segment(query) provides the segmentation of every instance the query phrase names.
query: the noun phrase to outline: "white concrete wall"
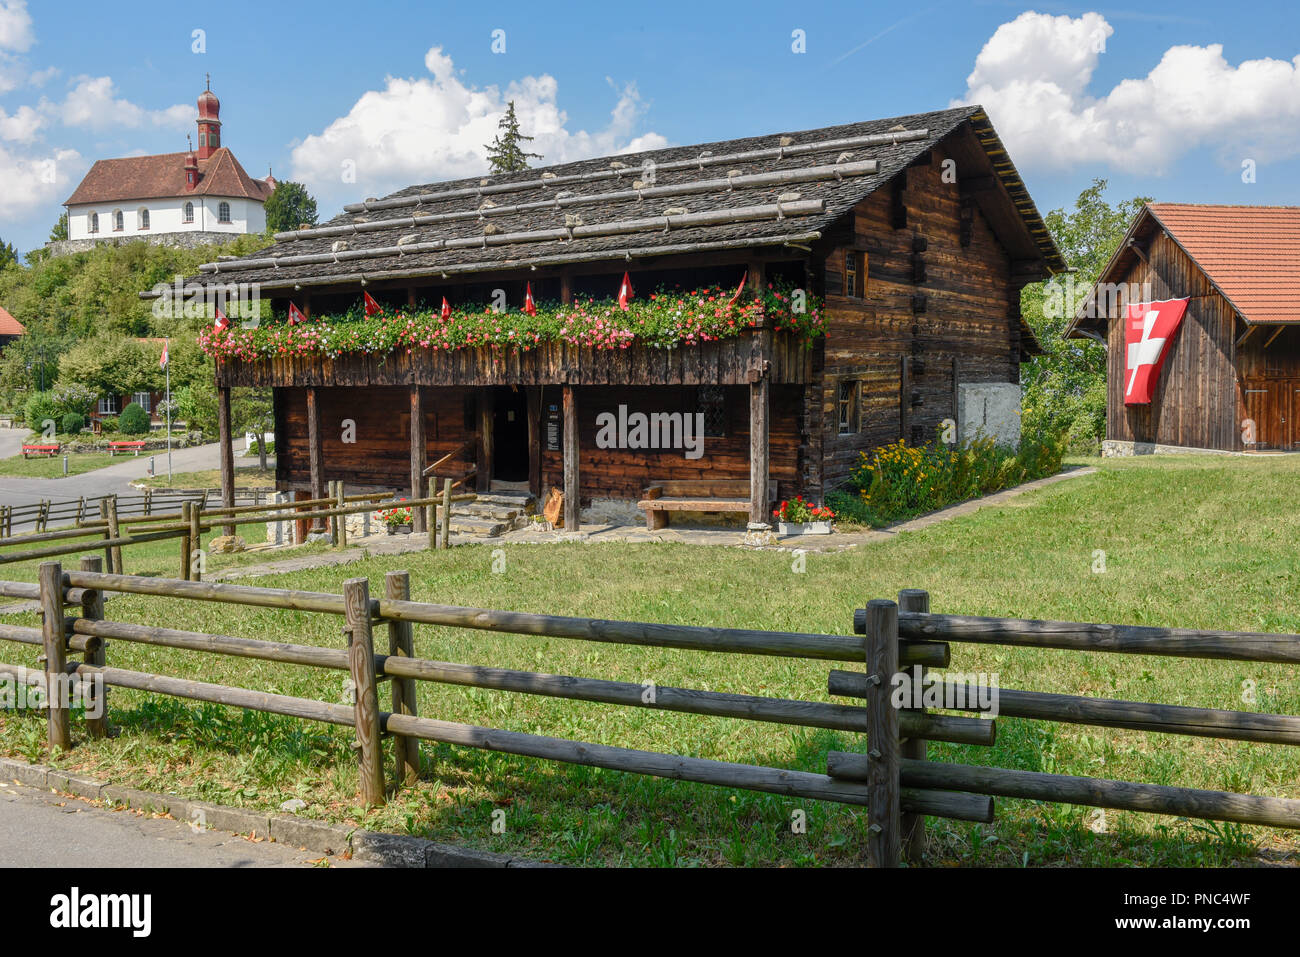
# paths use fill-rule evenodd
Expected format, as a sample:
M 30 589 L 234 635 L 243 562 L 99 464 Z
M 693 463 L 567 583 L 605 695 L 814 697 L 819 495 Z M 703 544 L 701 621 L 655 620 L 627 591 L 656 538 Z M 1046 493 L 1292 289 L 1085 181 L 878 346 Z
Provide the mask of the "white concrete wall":
M 219 206 L 223 198 L 211 196 L 193 196 L 106 204 L 88 204 L 69 207 L 69 238 L 73 240 L 114 238 L 119 239 L 156 233 L 217 232 L 236 235 L 263 232 L 267 223 L 262 203 L 244 198 L 225 199 L 230 205 L 230 223 L 219 222 Z M 113 211 L 122 210 L 124 228 L 119 233 L 113 230 Z M 150 222 L 148 230 L 140 229 L 139 209 L 148 208 Z M 192 223 L 184 223 L 184 207 L 187 201 L 194 205 L 194 219 Z M 99 216 L 99 233 L 90 233 L 90 216 L 97 212 Z
M 997 445 L 1018 447 L 1021 433 L 1020 427 L 1021 387 L 1016 383 L 960 383 L 958 387 L 958 434 L 961 441 L 968 442 L 978 437 L 992 437 Z

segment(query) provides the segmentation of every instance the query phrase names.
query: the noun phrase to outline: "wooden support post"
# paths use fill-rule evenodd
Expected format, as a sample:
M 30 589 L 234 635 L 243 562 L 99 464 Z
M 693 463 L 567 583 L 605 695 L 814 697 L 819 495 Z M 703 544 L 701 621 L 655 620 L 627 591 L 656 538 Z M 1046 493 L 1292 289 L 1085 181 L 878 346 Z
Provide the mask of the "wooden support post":
M 426 506 L 427 519 L 428 549 L 433 550 L 438 548 L 439 535 L 438 512 L 437 503 Z M 437 487 L 437 479 L 434 475 L 427 480 L 425 497 L 431 499 L 436 498 L 438 494 Z
M 541 483 L 541 437 L 542 429 L 541 386 L 528 386 L 525 390 L 528 437 L 528 474 L 529 490 L 532 495 L 539 498 L 542 494 Z
M 110 537 L 114 539 L 121 537 L 118 517 L 117 498 L 115 494 L 107 497 L 106 501 L 107 507 L 106 515 L 107 521 L 107 530 Z M 125 574 L 121 546 L 113 546 L 111 550 L 112 574 Z
M 899 864 L 901 849 L 900 826 L 900 767 L 899 712 L 892 704 L 893 681 L 898 665 L 898 605 L 890 600 L 871 600 L 867 605 L 865 650 L 868 681 L 867 710 L 868 782 L 868 817 L 867 860 L 870 867 L 895 867 Z
M 477 421 L 478 437 L 476 471 L 476 489 L 481 492 L 488 492 L 491 488 L 493 465 L 493 431 L 494 405 L 492 392 L 487 388 L 480 388 L 477 392 Z
M 88 733 L 95 738 L 104 738 L 108 732 L 107 709 L 107 685 L 101 684 L 97 689 L 97 698 L 86 701 L 87 716 L 86 720 Z M 83 592 L 81 614 L 83 619 L 98 621 L 104 619 L 104 598 L 101 590 L 89 589 Z M 83 656 L 84 664 L 99 668 L 106 667 L 106 642 L 101 639 L 93 651 L 88 649 Z M 80 559 L 80 571 L 97 573 L 102 571 L 102 560 L 97 556 L 85 556 Z
M 922 863 L 926 847 L 925 816 L 913 813 L 903 813 L 900 818 L 901 838 L 905 858 L 911 864 L 918 865 Z M 898 610 L 902 613 L 928 614 L 930 610 L 930 599 L 928 591 L 917 589 L 904 589 L 899 591 Z M 926 742 L 924 738 L 911 737 L 900 742 L 900 755 L 901 759 L 926 760 Z M 914 665 L 911 670 L 912 677 L 924 677 L 927 669 L 922 665 Z M 913 692 L 920 692 L 919 682 L 912 682 Z M 903 709 L 924 713 L 925 709 L 921 707 Z
M 180 537 L 180 569 L 178 578 L 186 581 L 190 580 L 191 543 L 189 530 L 191 521 L 190 515 L 192 502 L 186 501 L 181 503 L 181 520 L 186 529 Z
M 234 501 L 235 469 L 233 459 L 231 423 L 230 388 L 219 386 L 217 390 L 218 396 L 218 439 L 220 447 L 221 491 L 223 507 L 233 507 Z M 231 523 L 223 525 L 223 535 L 234 536 L 237 530 L 235 524 Z
M 50 748 L 71 749 L 69 700 L 65 690 L 71 686 L 66 671 L 66 642 L 63 615 L 63 583 L 61 562 L 43 562 L 39 567 L 39 580 L 42 620 L 42 633 L 46 682 L 46 702 L 48 710 L 48 744 Z
M 421 387 L 413 384 L 410 388 L 410 425 L 409 429 L 410 449 L 410 495 L 413 500 L 420 498 L 425 483 L 423 473 L 427 465 L 427 450 L 424 406 Z M 418 534 L 426 531 L 426 509 L 418 508 L 412 512 L 412 533 Z
M 577 413 L 576 392 L 574 386 L 566 384 L 563 388 L 563 439 L 562 443 L 564 496 L 563 509 L 565 531 L 578 531 L 580 524 L 579 438 Z
M 395 780 L 397 785 L 414 783 L 418 780 L 420 767 L 418 738 L 394 734 Z M 416 700 L 416 680 L 410 677 L 392 677 L 391 681 L 392 705 L 391 710 L 393 714 L 416 716 L 418 712 Z M 388 624 L 389 656 L 413 658 L 413 623 L 391 620 Z M 405 571 L 389 571 L 385 577 L 387 599 L 404 601 L 410 599 L 409 573 Z
M 449 548 L 452 488 L 452 479 L 445 478 L 443 489 L 442 517 L 441 538 L 441 547 L 445 549 Z
M 749 523 L 770 523 L 771 518 L 768 497 L 769 465 L 769 378 L 765 375 L 750 384 L 750 500 Z
M 337 522 L 338 516 L 331 515 L 327 519 L 327 530 L 330 537 L 331 543 L 336 545 L 338 541 L 337 526 Z M 337 483 L 332 479 L 327 482 L 327 496 L 332 500 L 336 499 L 337 489 Z
M 348 534 L 346 526 L 348 515 L 340 515 L 336 517 L 337 523 L 337 534 L 334 542 L 341 548 L 346 548 L 348 543 Z M 339 479 L 336 483 L 336 492 L 335 499 L 339 509 L 347 507 L 345 492 L 345 482 Z
M 308 436 L 311 494 L 311 499 L 320 499 L 325 497 L 325 485 L 318 392 L 315 387 L 308 387 L 306 392 L 308 420 Z M 326 531 L 322 518 L 317 517 L 312 519 L 311 532 L 316 533 Z
M 349 665 L 354 688 L 354 708 L 356 743 L 359 764 L 360 798 L 365 806 L 378 807 L 385 803 L 383 766 L 380 745 L 380 719 L 378 705 L 368 579 L 356 578 L 343 583 L 349 645 Z
M 201 581 L 204 562 L 204 556 L 201 535 L 202 526 L 201 515 L 203 506 L 201 502 L 191 502 L 189 512 L 190 532 L 189 536 L 190 550 L 190 581 Z
M 111 540 L 113 536 L 108 527 L 108 498 L 100 498 L 99 508 L 101 520 L 104 522 L 104 531 L 103 536 L 106 541 Z M 114 572 L 112 557 L 112 547 L 104 547 L 104 564 L 109 574 Z

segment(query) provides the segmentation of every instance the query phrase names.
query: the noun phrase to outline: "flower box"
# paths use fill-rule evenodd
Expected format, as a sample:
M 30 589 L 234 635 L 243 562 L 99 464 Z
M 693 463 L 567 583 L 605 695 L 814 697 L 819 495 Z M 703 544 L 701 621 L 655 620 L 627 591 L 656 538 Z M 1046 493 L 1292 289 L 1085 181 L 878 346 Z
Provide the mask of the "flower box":
M 412 524 L 391 524 L 387 526 L 387 534 L 392 535 L 400 533 L 411 533 L 413 528 Z
M 778 522 L 778 534 L 782 536 L 812 534 L 831 534 L 833 522 L 829 520 L 817 521 L 797 523 Z

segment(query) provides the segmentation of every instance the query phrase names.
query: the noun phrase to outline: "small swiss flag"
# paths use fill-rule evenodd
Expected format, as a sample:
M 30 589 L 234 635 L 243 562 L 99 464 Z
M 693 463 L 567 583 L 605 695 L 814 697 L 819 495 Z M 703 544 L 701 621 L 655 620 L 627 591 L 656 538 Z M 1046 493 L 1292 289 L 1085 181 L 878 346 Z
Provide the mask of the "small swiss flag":
M 230 327 L 230 322 L 218 306 L 215 310 L 215 315 L 214 328 L 219 331 L 223 331 Z
M 621 283 L 618 295 L 618 302 L 623 311 L 628 311 L 628 302 L 634 296 L 630 280 L 629 272 L 625 272 L 624 276 Z
M 306 317 L 298 308 L 294 303 L 290 302 L 288 320 L 288 325 L 295 325 L 301 323 L 306 322 Z
M 363 291 L 363 298 L 365 309 L 365 314 L 367 318 L 371 317 L 377 314 L 382 314 L 383 310 L 376 300 L 367 292 Z
M 746 270 L 740 283 L 735 292 L 728 302 L 734 304 L 743 291 L 747 282 L 748 274 Z
M 524 303 L 522 310 L 525 314 L 531 315 L 535 315 L 537 311 L 531 292 L 531 283 L 526 284 L 526 293 Z
M 451 318 L 451 308 L 448 301 L 444 295 L 440 313 L 441 320 L 445 321 Z

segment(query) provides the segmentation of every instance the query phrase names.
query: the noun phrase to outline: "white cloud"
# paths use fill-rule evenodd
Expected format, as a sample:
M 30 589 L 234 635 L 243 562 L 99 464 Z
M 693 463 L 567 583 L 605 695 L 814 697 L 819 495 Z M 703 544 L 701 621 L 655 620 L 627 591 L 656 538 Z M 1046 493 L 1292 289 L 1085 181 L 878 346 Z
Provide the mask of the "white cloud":
M 522 132 L 535 137 L 528 150 L 542 154 L 546 165 L 600 155 L 667 146 L 667 139 L 656 133 L 632 135 L 644 108 L 634 84 L 617 91 L 617 101 L 606 128 L 595 132 L 566 130 L 567 114 L 557 106 L 557 81 L 549 75 L 531 76 L 512 82 L 504 91 L 495 86 L 480 88 L 465 84 L 457 75 L 451 58 L 435 46 L 426 53 L 425 65 L 432 77 L 402 78 L 387 76 L 384 89 L 364 92 L 348 113 L 299 143 L 292 152 L 292 178 L 307 182 L 317 195 L 347 202 L 382 194 L 408 185 L 478 175 L 487 171 L 485 145 L 492 141 L 507 103 L 513 99 Z M 355 169 L 356 183 L 344 182 L 345 169 Z
M 116 97 L 116 89 L 110 76 L 92 77 L 82 75 L 73 79 L 75 85 L 62 103 L 54 107 L 60 122 L 67 126 L 84 127 L 96 130 L 131 129 L 146 127 L 184 129 L 194 121 L 194 107 L 179 104 L 159 110 L 146 109 L 125 99 Z
M 26 0 L 0 0 L 0 50 L 23 52 L 27 51 L 35 41 L 31 18 L 26 8 Z
M 0 108 L 0 139 L 24 143 L 32 143 L 37 133 L 46 123 L 46 118 L 30 106 L 22 105 L 11 116 L 2 108 Z
M 1234 67 L 1224 58 L 1222 44 L 1172 46 L 1145 77 L 1124 79 L 1100 97 L 1086 92 L 1113 29 L 1102 15 L 1090 12 L 1076 18 L 1027 12 L 998 28 L 978 55 L 963 98 L 953 103 L 982 103 L 1020 166 L 1066 167 L 1103 162 L 1127 171 L 1165 172 L 1183 154 L 1207 147 L 1227 166 L 1237 166 L 1245 158 L 1264 161 L 1300 155 L 1300 55 L 1290 61 L 1271 59 L 1247 60 Z
M 51 224 L 60 212 L 59 205 L 72 191 L 73 187 L 85 170 L 86 164 L 78 152 L 70 149 L 57 149 L 44 154 L 17 154 L 0 145 L 0 181 L 5 183 L 6 188 L 0 191 L 0 219 L 19 220 L 47 215 Z

